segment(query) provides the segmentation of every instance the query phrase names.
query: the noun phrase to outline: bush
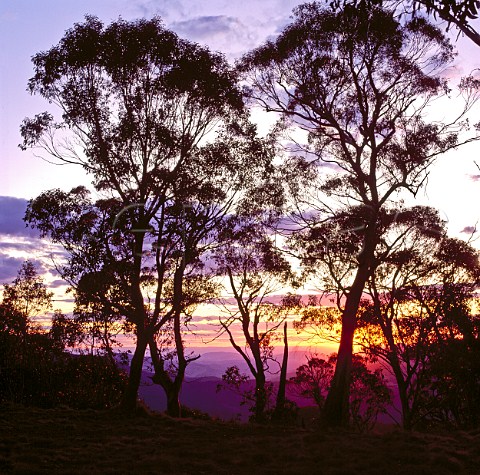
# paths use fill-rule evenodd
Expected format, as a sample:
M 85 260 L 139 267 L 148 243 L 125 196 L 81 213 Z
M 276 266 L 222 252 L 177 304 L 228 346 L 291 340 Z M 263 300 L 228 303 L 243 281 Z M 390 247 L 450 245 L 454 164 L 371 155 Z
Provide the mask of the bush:
M 46 408 L 64 405 L 79 409 L 91 408 L 98 409 L 111 407 L 119 403 L 126 383 L 125 375 L 105 357 L 93 355 L 73 355 L 63 351 L 48 335 L 39 333 L 29 334 L 24 337 L 0 332 L 0 402 L 7 401 Z

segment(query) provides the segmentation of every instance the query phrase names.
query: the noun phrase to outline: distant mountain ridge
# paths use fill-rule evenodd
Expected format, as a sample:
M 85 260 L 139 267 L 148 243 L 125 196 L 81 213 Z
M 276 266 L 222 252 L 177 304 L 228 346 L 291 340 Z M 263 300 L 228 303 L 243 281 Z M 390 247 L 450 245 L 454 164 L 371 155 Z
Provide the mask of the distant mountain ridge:
M 181 404 L 191 409 L 200 411 L 224 420 L 237 420 L 241 422 L 247 422 L 250 415 L 248 405 L 242 405 L 242 397 L 228 389 L 217 390 L 218 385 L 222 382 L 222 377 L 227 367 L 235 365 L 243 372 L 249 375 L 248 369 L 246 364 L 239 354 L 232 350 L 216 349 L 202 353 L 200 358 L 189 365 L 180 396 Z M 162 387 L 152 382 L 153 373 L 147 361 L 144 367 L 139 393 L 140 398 L 153 411 L 162 412 L 166 410 L 166 397 Z M 295 348 L 289 355 L 288 378 L 294 375 L 297 367 L 307 362 L 306 355 L 313 353 L 307 348 Z M 291 399 L 300 407 L 316 406 L 312 400 L 294 394 L 287 386 L 287 398 Z M 393 403 L 392 412 L 397 414 L 400 406 L 394 380 L 391 380 L 390 375 L 384 371 L 385 375 L 393 393 Z M 270 374 L 269 380 L 273 382 L 275 392 L 278 384 L 279 373 Z M 377 421 L 388 424 L 392 423 L 392 418 L 387 415 L 380 415 Z M 253 380 L 246 384 L 245 390 L 253 386 Z M 321 358 L 330 353 L 317 351 Z

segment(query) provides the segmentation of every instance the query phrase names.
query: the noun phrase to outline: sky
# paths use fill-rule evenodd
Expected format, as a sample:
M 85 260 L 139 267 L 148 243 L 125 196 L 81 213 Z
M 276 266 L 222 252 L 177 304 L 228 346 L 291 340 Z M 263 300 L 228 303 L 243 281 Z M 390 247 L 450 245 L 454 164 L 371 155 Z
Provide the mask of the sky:
M 67 29 L 77 22 L 82 22 L 86 14 L 96 15 L 106 24 L 121 17 L 126 20 L 160 16 L 167 27 L 175 31 L 182 37 L 207 45 L 213 50 L 221 51 L 232 61 L 251 49 L 276 36 L 288 22 L 293 8 L 303 2 L 295 0 L 244 0 L 237 2 L 220 0 L 0 0 L 0 164 L 0 284 L 12 280 L 24 259 L 28 257 L 37 262 L 45 272 L 52 269 L 52 259 L 59 250 L 38 238 L 35 231 L 27 228 L 22 220 L 27 200 L 35 197 L 43 191 L 58 187 L 66 190 L 90 182 L 79 167 L 53 165 L 36 156 L 32 150 L 23 152 L 17 147 L 20 142 L 19 126 L 23 119 L 45 110 L 48 106 L 41 98 L 32 96 L 26 90 L 27 82 L 33 73 L 31 57 L 38 52 L 47 50 L 59 41 Z M 432 169 L 426 189 L 417 196 L 417 202 L 435 206 L 448 223 L 451 235 L 467 237 L 467 232 L 480 225 L 480 171 L 476 166 L 475 161 L 480 165 L 480 145 L 470 145 L 441 157 Z M 467 39 L 460 38 L 456 43 L 459 54 L 448 75 L 455 80 L 480 66 L 480 47 L 474 45 Z M 62 289 L 63 282 L 53 273 L 45 274 L 52 288 Z M 69 300 L 58 291 L 57 300 Z M 480 122 L 480 106 L 475 112 Z
M 30 150 L 23 152 L 17 147 L 21 140 L 18 128 L 25 117 L 30 117 L 47 109 L 49 105 L 40 98 L 29 94 L 26 90 L 28 80 L 33 74 L 31 57 L 38 52 L 47 50 L 61 39 L 65 31 L 75 23 L 82 22 L 86 14 L 96 15 L 106 24 L 121 17 L 126 20 L 160 16 L 167 27 L 177 32 L 180 36 L 209 46 L 212 50 L 223 51 L 231 62 L 250 49 L 262 43 L 266 38 L 279 32 L 288 21 L 293 7 L 300 2 L 292 0 L 278 0 L 263 2 L 248 0 L 239 3 L 220 0 L 183 0 L 179 1 L 163 0 L 84 0 L 80 2 L 68 0 L 0 0 L 0 160 L 1 164 L 0 181 L 0 283 L 11 281 L 24 258 L 28 255 L 39 263 L 46 260 L 53 249 L 31 241 L 36 233 L 26 228 L 22 220 L 27 200 L 36 197 L 43 191 L 57 187 L 67 190 L 80 184 L 88 184 L 89 180 L 79 167 L 50 164 L 43 160 Z

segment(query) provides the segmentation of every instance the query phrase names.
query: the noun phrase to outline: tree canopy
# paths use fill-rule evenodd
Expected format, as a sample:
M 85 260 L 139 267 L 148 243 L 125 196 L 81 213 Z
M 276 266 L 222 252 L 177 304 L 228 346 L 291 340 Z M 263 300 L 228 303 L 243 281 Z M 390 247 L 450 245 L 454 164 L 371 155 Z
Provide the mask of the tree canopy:
M 248 123 L 240 90 L 236 83 L 236 75 L 222 56 L 196 44 L 181 39 L 164 27 L 158 18 L 128 22 L 119 20 L 106 27 L 95 17 L 87 16 L 84 22 L 67 31 L 57 46 L 34 56 L 35 73 L 29 82 L 29 90 L 59 107 L 62 119 L 58 122 L 46 111 L 22 123 L 23 147 L 39 147 L 59 161 L 81 165 L 93 178 L 96 196 L 93 200 L 85 188 L 77 188 L 68 193 L 58 190 L 50 190 L 31 202 L 26 217 L 27 221 L 67 249 L 71 258 L 63 273 L 77 289 L 77 296 L 97 299 L 110 312 L 118 312 L 136 327 L 137 350 L 132 361 L 128 406 L 134 406 L 145 348 L 162 325 L 181 314 L 185 307 L 186 295 L 183 282 L 186 273 L 195 268 L 201 272 L 200 256 L 225 215 L 238 206 L 252 206 L 252 193 L 247 193 L 267 177 L 272 157 L 270 146 L 255 137 L 255 128 Z

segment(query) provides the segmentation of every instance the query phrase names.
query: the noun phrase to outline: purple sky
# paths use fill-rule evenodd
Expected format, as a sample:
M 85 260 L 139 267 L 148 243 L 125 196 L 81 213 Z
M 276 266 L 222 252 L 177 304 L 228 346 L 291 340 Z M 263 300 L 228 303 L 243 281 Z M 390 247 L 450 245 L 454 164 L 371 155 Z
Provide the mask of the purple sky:
M 0 283 L 9 281 L 16 275 L 16 270 L 27 255 L 38 260 L 45 259 L 45 253 L 30 230 L 26 229 L 22 220 L 27 200 L 36 196 L 45 190 L 57 187 L 67 189 L 82 183 L 88 184 L 89 180 L 79 167 L 54 165 L 43 160 L 30 151 L 23 152 L 17 147 L 20 142 L 19 125 L 23 119 L 49 108 L 41 98 L 32 96 L 26 91 L 27 82 L 33 73 L 31 58 L 37 52 L 46 50 L 58 43 L 65 31 L 75 23 L 83 21 L 85 14 L 95 14 L 106 24 L 120 17 L 129 20 L 157 15 L 163 19 L 167 27 L 173 29 L 181 36 L 208 45 L 214 50 L 223 51 L 231 61 L 261 43 L 268 37 L 279 32 L 288 21 L 293 7 L 300 2 L 295 0 L 279 0 L 264 2 L 249 0 L 233 4 L 229 1 L 211 0 L 201 2 L 194 0 L 171 1 L 133 0 L 84 0 L 80 2 L 68 0 L 3 0 L 0 4 L 0 59 L 1 63 L 0 90 L 0 153 L 2 169 L 0 175 L 0 243 Z
M 2 0 L 0 4 L 0 72 L 0 153 L 2 169 L 0 175 L 0 283 L 11 281 L 24 257 L 28 257 L 44 262 L 47 267 L 51 249 L 40 243 L 31 230 L 26 229 L 21 219 L 27 200 L 45 190 L 57 187 L 67 189 L 89 181 L 80 168 L 71 166 L 56 166 L 42 160 L 31 151 L 21 152 L 17 145 L 20 141 L 19 126 L 24 118 L 45 110 L 49 106 L 40 98 L 30 96 L 26 91 L 27 80 L 32 74 L 31 57 L 37 52 L 48 49 L 59 41 L 65 31 L 76 22 L 82 22 L 85 14 L 96 15 L 107 24 L 120 16 L 127 20 L 157 15 L 163 18 L 166 25 L 183 37 L 208 45 L 214 50 L 223 51 L 231 61 L 278 33 L 288 22 L 293 7 L 303 2 L 296 0 L 243 0 L 237 3 L 226 0 L 81 0 Z M 426 191 L 418 197 L 421 203 L 435 205 L 449 222 L 451 234 L 461 235 L 462 230 L 473 229 L 480 215 L 480 181 L 471 178 L 480 174 L 473 160 L 480 164 L 479 146 L 467 147 L 442 158 L 432 170 Z M 461 38 L 457 43 L 460 55 L 448 75 L 457 78 L 480 66 L 480 48 Z M 477 108 L 477 121 L 480 120 L 480 108 Z M 52 273 L 50 280 L 59 279 Z

